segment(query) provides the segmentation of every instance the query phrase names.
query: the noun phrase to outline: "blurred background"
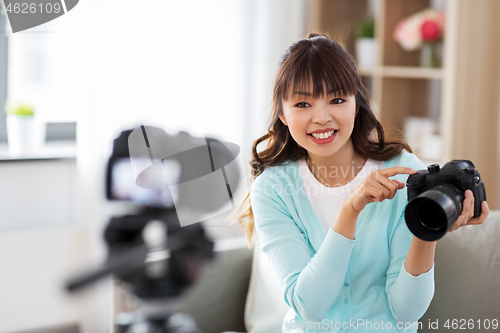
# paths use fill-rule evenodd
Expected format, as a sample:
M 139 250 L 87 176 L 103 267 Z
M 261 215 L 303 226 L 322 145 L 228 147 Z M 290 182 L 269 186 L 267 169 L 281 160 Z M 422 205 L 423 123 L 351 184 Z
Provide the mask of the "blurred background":
M 460 0 L 258 0 L 165 1 L 83 0 L 73 9 L 57 19 L 24 31 L 13 34 L 2 3 L 0 52 L 0 332 L 78 332 L 107 332 L 111 330 L 114 296 L 111 282 L 106 280 L 75 296 L 66 295 L 61 285 L 69 274 L 102 261 L 107 253 L 101 234 L 109 217 L 123 210 L 122 206 L 105 200 L 104 171 L 114 140 L 122 130 L 132 129 L 163 112 L 195 106 L 206 134 L 239 145 L 249 176 L 252 142 L 266 132 L 271 106 L 272 81 L 280 55 L 290 44 L 312 31 L 328 33 L 355 56 L 378 117 L 384 126 L 402 130 L 416 154 L 427 164 L 447 162 L 452 159 L 471 159 L 481 173 L 486 189 L 490 210 L 499 208 L 499 143 L 498 133 L 500 106 L 500 2 L 493 0 L 472 1 Z M 230 225 L 220 217 L 202 222 L 212 239 L 238 239 L 244 245 L 244 233 L 238 225 Z M 15 120 L 16 111 L 33 113 L 34 122 L 26 127 Z

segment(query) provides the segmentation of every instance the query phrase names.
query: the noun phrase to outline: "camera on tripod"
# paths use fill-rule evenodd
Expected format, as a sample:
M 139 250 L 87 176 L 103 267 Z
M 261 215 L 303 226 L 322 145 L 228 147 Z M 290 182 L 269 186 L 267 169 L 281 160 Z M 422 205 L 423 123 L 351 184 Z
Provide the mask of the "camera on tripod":
M 223 143 L 215 139 L 194 137 L 184 131 L 172 136 L 161 128 L 150 126 L 140 126 L 133 130 L 123 131 L 114 141 L 112 154 L 107 163 L 106 176 L 106 197 L 110 200 L 129 201 L 138 206 L 138 213 L 112 217 L 105 228 L 104 237 L 109 250 L 107 260 L 100 268 L 73 279 L 66 286 L 69 291 L 75 291 L 109 274 L 129 286 L 131 293 L 141 300 L 142 308 L 119 322 L 117 328 L 119 333 L 149 332 L 182 333 L 201 333 L 190 314 L 178 314 L 169 312 L 164 305 L 168 299 L 179 297 L 186 288 L 196 282 L 200 276 L 204 263 L 214 258 L 213 242 L 209 240 L 200 222 L 209 217 L 215 216 L 235 204 L 233 195 L 241 183 L 242 176 L 235 161 L 239 153 L 239 147 L 231 143 Z
M 406 183 L 409 202 L 405 211 L 405 220 L 410 231 L 417 237 L 426 241 L 434 241 L 442 238 L 453 225 L 462 211 L 462 204 L 465 197 L 465 191 L 470 189 L 474 196 L 474 217 L 481 216 L 481 202 L 487 199 L 484 184 L 479 173 L 472 162 L 468 160 L 452 160 L 441 167 L 437 164 L 430 164 L 426 170 L 420 170 L 415 174 L 409 176 Z

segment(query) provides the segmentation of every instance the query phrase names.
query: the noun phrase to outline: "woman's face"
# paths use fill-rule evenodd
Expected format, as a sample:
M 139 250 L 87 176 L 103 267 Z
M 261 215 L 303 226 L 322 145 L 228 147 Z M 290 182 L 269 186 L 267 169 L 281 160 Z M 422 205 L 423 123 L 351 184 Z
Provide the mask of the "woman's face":
M 294 140 L 311 154 L 323 157 L 331 156 L 341 150 L 350 139 L 351 134 L 353 130 L 356 111 L 355 95 L 343 96 L 333 93 L 314 99 L 312 99 L 312 89 L 308 91 L 300 91 L 288 100 L 283 102 L 283 114 L 280 118 L 284 124 L 288 126 L 290 133 Z M 315 138 L 312 133 L 317 133 Z M 319 133 L 323 133 L 320 137 Z

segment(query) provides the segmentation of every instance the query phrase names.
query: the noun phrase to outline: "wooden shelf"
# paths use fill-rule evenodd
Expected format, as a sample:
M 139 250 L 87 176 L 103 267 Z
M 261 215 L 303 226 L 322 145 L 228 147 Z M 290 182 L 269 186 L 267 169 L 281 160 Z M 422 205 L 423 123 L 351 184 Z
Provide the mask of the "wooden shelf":
M 310 0 L 308 31 L 325 32 L 343 45 L 349 53 L 355 55 L 355 25 L 369 14 L 375 17 L 375 36 L 378 46 L 376 65 L 371 68 L 359 68 L 360 72 L 372 98 L 375 114 L 384 127 L 395 127 L 402 131 L 408 116 L 429 118 L 439 124 L 438 132 L 442 139 L 442 150 L 441 165 L 453 159 L 467 159 L 473 161 L 485 184 L 490 209 L 500 209 L 500 176 L 498 172 L 500 157 L 500 142 L 497 137 L 500 132 L 500 101 L 497 96 L 500 89 L 500 43 L 500 22 L 497 18 L 500 8 L 500 0 L 483 0 L 480 7 L 474 1 L 462 0 L 444 0 L 445 20 L 445 37 L 443 41 L 443 68 L 419 68 L 421 54 L 419 50 L 407 52 L 393 39 L 393 32 L 399 21 L 434 4 L 432 0 Z M 373 10 L 367 10 L 373 4 Z
M 444 71 L 440 68 L 431 68 L 399 66 L 377 66 L 379 67 L 365 68 L 359 68 L 361 75 L 366 76 L 377 76 L 384 77 L 424 79 L 442 79 L 444 76 Z

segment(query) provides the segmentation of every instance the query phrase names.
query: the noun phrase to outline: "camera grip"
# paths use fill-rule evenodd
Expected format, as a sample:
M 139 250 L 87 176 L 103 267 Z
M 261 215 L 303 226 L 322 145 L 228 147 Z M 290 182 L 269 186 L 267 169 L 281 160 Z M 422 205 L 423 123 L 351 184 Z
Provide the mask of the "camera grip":
M 486 195 L 484 183 L 481 182 L 480 184 L 473 189 L 470 190 L 473 192 L 474 198 L 474 213 L 473 218 L 476 218 L 480 216 L 482 212 L 481 206 L 482 202 L 486 200 Z

